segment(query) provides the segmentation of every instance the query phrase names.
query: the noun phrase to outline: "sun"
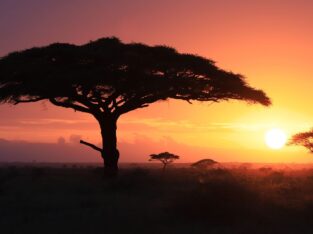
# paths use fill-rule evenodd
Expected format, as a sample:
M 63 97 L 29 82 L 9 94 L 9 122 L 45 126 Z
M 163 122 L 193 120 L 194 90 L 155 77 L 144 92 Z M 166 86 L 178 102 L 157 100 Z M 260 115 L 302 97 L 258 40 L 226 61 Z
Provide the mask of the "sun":
M 287 140 L 287 136 L 285 132 L 282 130 L 278 128 L 274 128 L 269 130 L 265 133 L 265 142 L 268 147 L 272 149 L 280 149 L 285 145 Z

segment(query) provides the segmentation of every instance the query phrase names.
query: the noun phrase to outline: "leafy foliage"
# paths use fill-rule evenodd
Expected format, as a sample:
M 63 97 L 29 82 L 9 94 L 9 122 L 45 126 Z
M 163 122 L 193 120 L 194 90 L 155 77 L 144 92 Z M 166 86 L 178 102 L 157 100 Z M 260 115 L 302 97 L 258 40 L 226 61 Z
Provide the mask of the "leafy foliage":
M 149 46 L 137 43 L 124 44 L 118 38 L 103 38 L 80 46 L 62 43 L 57 43 L 44 47 L 38 47 L 18 52 L 11 53 L 0 60 L 0 101 L 12 103 L 29 102 L 47 99 L 52 103 L 59 106 L 71 108 L 80 111 L 92 113 L 112 113 L 117 116 L 137 108 L 144 107 L 156 101 L 171 98 L 185 100 L 189 102 L 193 100 L 200 101 L 211 101 L 215 102 L 232 99 L 242 100 L 253 103 L 260 103 L 264 105 L 269 105 L 270 101 L 263 91 L 252 88 L 248 86 L 243 76 L 222 70 L 215 66 L 213 61 L 199 56 L 178 53 L 175 49 L 164 46 Z
M 303 132 L 293 135 L 288 144 L 291 145 L 298 145 L 303 146 L 308 149 L 312 154 L 313 152 L 313 129 L 307 132 Z

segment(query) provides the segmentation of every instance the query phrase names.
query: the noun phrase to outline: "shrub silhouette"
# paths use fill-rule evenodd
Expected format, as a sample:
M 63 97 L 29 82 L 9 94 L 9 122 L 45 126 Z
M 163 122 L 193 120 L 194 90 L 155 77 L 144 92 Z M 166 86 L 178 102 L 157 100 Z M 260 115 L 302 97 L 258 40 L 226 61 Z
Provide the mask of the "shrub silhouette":
M 272 172 L 273 169 L 270 167 L 262 167 L 258 169 L 260 172 L 267 173 Z
M 200 160 L 192 164 L 191 163 L 191 167 L 201 170 L 205 170 L 213 167 L 219 163 L 211 159 L 203 159 L 201 160 Z
M 76 45 L 64 43 L 56 43 L 43 47 L 38 47 L 11 53 L 0 59 L 0 102 L 14 104 L 35 102 L 43 100 L 47 100 L 57 106 L 91 114 L 98 122 L 101 130 L 102 146 L 100 147 L 85 141 L 81 140 L 82 143 L 101 153 L 105 168 L 111 173 L 115 174 L 118 169 L 119 152 L 117 148 L 116 130 L 119 117 L 124 114 L 139 108 L 144 108 L 157 101 L 171 99 L 185 100 L 190 103 L 194 101 L 205 101 L 216 102 L 234 99 L 252 103 L 259 103 L 266 106 L 270 105 L 270 100 L 262 90 L 255 89 L 249 86 L 242 75 L 222 70 L 215 65 L 213 61 L 196 55 L 178 53 L 175 49 L 165 46 L 149 46 L 138 43 L 125 44 L 116 38 L 103 38 L 83 45 Z
M 163 173 L 165 170 L 167 165 L 174 162 L 174 160 L 176 160 L 180 158 L 180 157 L 174 154 L 172 154 L 168 152 L 162 152 L 164 153 L 155 154 L 151 154 L 150 157 L 149 161 L 160 161 L 163 165 L 163 169 L 162 167 Z

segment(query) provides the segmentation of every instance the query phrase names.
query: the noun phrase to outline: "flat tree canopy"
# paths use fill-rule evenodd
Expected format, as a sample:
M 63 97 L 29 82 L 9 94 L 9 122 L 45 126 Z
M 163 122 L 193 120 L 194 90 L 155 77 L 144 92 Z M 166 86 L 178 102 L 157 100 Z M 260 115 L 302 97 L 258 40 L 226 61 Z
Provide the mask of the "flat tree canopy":
M 190 165 L 193 167 L 199 169 L 206 169 L 210 167 L 212 167 L 217 164 L 219 163 L 211 159 L 203 159 L 201 160 L 200 160 Z
M 172 163 L 180 158 L 179 156 L 168 152 L 161 152 L 163 153 L 155 154 L 151 154 L 150 157 L 149 161 L 160 161 L 163 165 L 163 170 L 164 172 L 167 165 Z
M 102 149 L 89 143 L 81 142 L 101 152 L 106 167 L 117 168 L 117 162 L 119 155 L 116 145 L 116 122 L 120 115 L 138 108 L 146 107 L 150 104 L 160 100 L 165 100 L 170 98 L 184 100 L 188 102 L 195 101 L 206 101 L 217 102 L 231 99 L 240 100 L 250 103 L 259 103 L 266 106 L 270 104 L 270 100 L 263 91 L 250 87 L 242 75 L 222 70 L 215 65 L 213 61 L 196 55 L 178 53 L 175 49 L 165 46 L 149 46 L 138 43 L 123 44 L 118 38 L 104 38 L 82 45 L 77 45 L 62 43 L 56 43 L 43 47 L 38 47 L 11 53 L 0 59 L 0 102 L 14 104 L 44 100 L 48 100 L 54 105 L 92 114 L 99 123 L 101 129 L 103 144 Z
M 312 130 L 305 132 L 301 132 L 294 135 L 293 135 L 291 139 L 289 140 L 288 145 L 297 145 L 302 146 L 308 149 L 310 153 L 313 153 L 313 128 Z

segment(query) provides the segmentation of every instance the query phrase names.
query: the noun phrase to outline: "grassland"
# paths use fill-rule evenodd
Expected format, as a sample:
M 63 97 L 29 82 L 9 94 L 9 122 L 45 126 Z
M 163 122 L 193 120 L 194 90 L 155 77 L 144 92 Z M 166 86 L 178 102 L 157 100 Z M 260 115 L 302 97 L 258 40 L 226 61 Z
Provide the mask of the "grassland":
M 123 167 L 116 179 L 103 178 L 101 169 L 94 166 L 70 165 L 57 166 L 41 165 L 3 165 L 0 169 L 0 233 L 77 233 L 223 233 L 313 233 L 313 170 L 309 168 L 300 169 L 264 167 L 254 168 L 248 165 L 235 166 L 219 169 L 198 171 L 189 167 L 171 167 L 164 173 L 157 167 L 147 167 L 139 165 L 135 166 Z

